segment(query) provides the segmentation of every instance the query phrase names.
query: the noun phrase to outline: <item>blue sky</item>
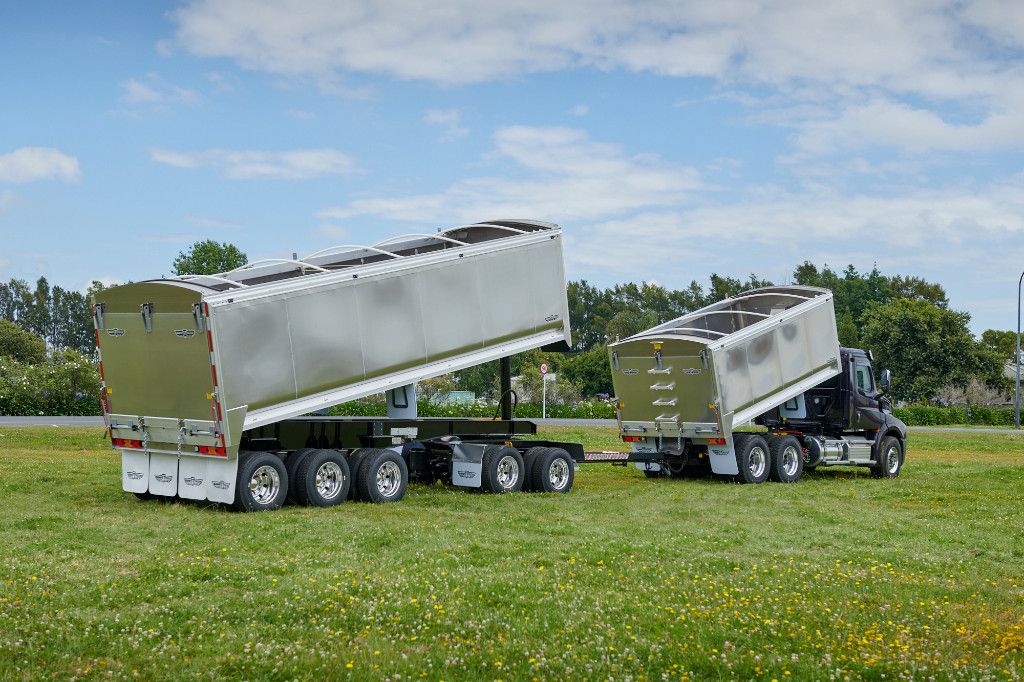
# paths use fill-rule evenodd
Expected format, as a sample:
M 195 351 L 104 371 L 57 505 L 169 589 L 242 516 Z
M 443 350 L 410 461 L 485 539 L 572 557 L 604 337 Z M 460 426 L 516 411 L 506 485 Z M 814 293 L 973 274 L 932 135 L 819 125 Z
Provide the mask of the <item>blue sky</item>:
M 644 280 L 678 288 L 715 272 L 742 277 L 751 272 L 783 283 L 801 261 L 921 276 L 944 284 L 955 308 L 970 311 L 974 330 L 1015 326 L 1015 282 L 1024 266 L 1024 3 L 983 0 L 959 2 L 630 2 L 623 0 L 469 2 L 249 2 L 225 0 L 176 3 L 0 2 L 0 238 L 0 278 L 46 276 L 54 283 L 81 289 L 92 278 L 113 282 L 168 274 L 174 254 L 199 238 L 232 241 L 254 258 L 300 255 L 337 243 L 370 243 L 392 235 L 499 217 L 528 217 L 559 222 L 565 229 L 568 275 L 602 284 Z

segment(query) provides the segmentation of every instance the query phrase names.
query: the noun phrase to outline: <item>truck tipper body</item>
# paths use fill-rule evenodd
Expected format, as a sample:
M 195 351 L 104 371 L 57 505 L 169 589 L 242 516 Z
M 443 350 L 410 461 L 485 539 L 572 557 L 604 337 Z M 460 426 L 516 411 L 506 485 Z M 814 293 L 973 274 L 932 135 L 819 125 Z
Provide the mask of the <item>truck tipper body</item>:
M 107 289 L 95 295 L 93 310 L 103 383 L 103 413 L 115 447 L 122 449 L 123 489 L 139 494 L 205 499 L 256 509 L 277 507 L 287 497 L 314 504 L 333 502 L 351 487 L 364 498 L 398 499 L 409 476 L 449 476 L 458 485 L 512 489 L 533 484 L 526 451 L 548 447 L 541 458 L 558 470 L 560 487 L 571 486 L 572 460 L 563 448 L 520 439 L 535 432 L 534 425 L 503 420 L 417 420 L 414 385 L 418 381 L 535 348 L 568 343 L 570 337 L 560 228 L 539 221 L 501 220 L 428 233 L 403 235 L 369 246 L 340 245 L 301 258 L 259 261 L 225 273 L 151 280 Z M 404 420 L 302 417 L 340 403 L 387 391 L 389 416 Z M 298 465 L 312 450 L 324 465 L 311 472 Z M 521 448 L 505 445 L 516 437 Z
M 747 291 L 609 345 L 609 355 L 618 408 L 617 415 L 621 436 L 633 449 L 629 459 L 650 476 L 681 476 L 702 468 L 752 484 L 770 478 L 788 483 L 799 479 L 805 467 L 840 464 L 869 466 L 876 475 L 897 476 L 904 458 L 906 426 L 893 416 L 883 393 L 876 389 L 867 352 L 839 347 L 832 294 L 828 290 L 801 286 L 776 286 Z M 767 434 L 736 430 L 751 425 L 768 427 Z

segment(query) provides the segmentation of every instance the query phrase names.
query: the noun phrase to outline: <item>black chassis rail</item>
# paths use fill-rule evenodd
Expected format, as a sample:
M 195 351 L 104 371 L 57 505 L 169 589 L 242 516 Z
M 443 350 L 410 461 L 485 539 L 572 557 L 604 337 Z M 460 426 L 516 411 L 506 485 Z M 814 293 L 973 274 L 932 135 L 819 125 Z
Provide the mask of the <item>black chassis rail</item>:
M 242 436 L 241 450 L 257 450 L 290 451 L 305 448 L 338 449 L 352 449 L 368 447 L 389 447 L 411 441 L 432 444 L 431 450 L 444 449 L 446 440 L 455 437 L 464 442 L 479 443 L 511 443 L 522 451 L 536 446 L 564 448 L 575 461 L 584 461 L 584 452 L 581 444 L 549 441 L 535 438 L 537 427 L 533 421 L 515 419 L 511 420 L 476 418 L 426 418 L 406 419 L 382 417 L 350 417 L 306 416 L 251 429 Z

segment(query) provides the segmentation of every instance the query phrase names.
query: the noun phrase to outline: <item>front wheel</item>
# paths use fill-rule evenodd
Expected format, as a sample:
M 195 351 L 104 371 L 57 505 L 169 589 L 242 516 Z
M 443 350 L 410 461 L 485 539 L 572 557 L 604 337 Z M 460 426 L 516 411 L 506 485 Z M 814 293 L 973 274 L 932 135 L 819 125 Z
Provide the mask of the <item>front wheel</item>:
M 278 456 L 268 452 L 249 452 L 240 454 L 242 458 L 238 471 L 234 507 L 240 511 L 266 511 L 279 509 L 284 503 L 288 490 L 288 475 L 285 465 Z
M 901 471 L 904 459 L 904 453 L 900 442 L 896 437 L 888 436 L 883 438 L 876 450 L 875 457 L 876 462 L 871 468 L 872 476 L 878 478 L 896 478 Z

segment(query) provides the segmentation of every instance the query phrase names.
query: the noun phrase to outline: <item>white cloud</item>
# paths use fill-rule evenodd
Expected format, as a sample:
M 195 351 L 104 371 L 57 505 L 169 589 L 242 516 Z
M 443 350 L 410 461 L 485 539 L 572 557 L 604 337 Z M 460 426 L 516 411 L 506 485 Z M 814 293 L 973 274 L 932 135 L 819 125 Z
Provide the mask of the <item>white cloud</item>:
M 354 160 L 343 152 L 330 148 L 313 148 L 282 151 L 214 149 L 187 152 L 165 149 L 151 149 L 151 157 L 155 162 L 182 168 L 213 167 L 219 169 L 226 177 L 234 179 L 307 179 L 330 175 L 353 173 L 357 171 Z
M 574 106 L 570 112 L 574 116 L 580 117 L 585 116 L 589 113 L 589 106 L 582 104 Z
M 942 119 L 937 113 L 878 98 L 863 105 L 851 106 L 834 119 L 803 121 L 796 139 L 797 150 L 810 154 L 818 154 L 872 145 L 901 148 L 911 152 L 995 150 L 1024 146 L 1024 117 L 1012 112 L 993 112 L 977 123 L 951 123 Z
M 190 224 L 199 227 L 214 229 L 237 229 L 241 226 L 236 223 L 230 222 L 208 217 L 191 214 L 186 214 L 183 219 Z
M 542 216 L 560 220 L 589 220 L 650 207 L 677 205 L 704 186 L 697 171 L 689 167 L 668 164 L 650 155 L 627 155 L 619 146 L 590 140 L 584 131 L 569 128 L 512 126 L 499 129 L 494 136 L 494 151 L 489 155 L 492 162 L 513 164 L 510 176 L 495 175 L 472 178 L 455 183 L 440 193 L 391 198 L 363 199 L 319 212 L 321 218 L 344 219 L 357 215 L 369 214 L 395 220 L 453 222 L 468 222 L 490 217 Z
M 461 113 L 458 109 L 444 110 L 430 109 L 425 112 L 423 119 L 427 124 L 444 127 L 443 139 L 449 140 L 464 136 L 468 134 L 469 130 L 461 125 Z
M 199 101 L 200 97 L 197 91 L 185 88 L 166 82 L 159 74 L 152 72 L 146 75 L 144 79 L 129 79 L 121 83 L 122 91 L 121 100 L 124 104 L 134 107 L 149 107 L 161 109 L 173 103 L 193 104 Z
M 575 67 L 620 68 L 679 76 L 707 76 L 726 81 L 745 81 L 772 85 L 807 80 L 838 88 L 853 86 L 887 87 L 938 96 L 959 96 L 967 92 L 992 92 L 985 80 L 997 75 L 985 53 L 984 38 L 989 35 L 1016 46 L 1024 40 L 1023 12 L 992 1 L 872 0 L 856 3 L 801 1 L 783 3 L 751 0 L 681 3 L 674 0 L 567 0 L 558 3 L 523 0 L 489 3 L 460 0 L 425 4 L 409 0 L 345 2 L 285 0 L 263 3 L 257 12 L 244 0 L 192 0 L 173 13 L 179 45 L 196 55 L 233 58 L 246 67 L 287 74 L 375 73 L 447 83 L 467 83 Z
M 67 182 L 77 182 L 81 176 L 78 160 L 74 157 L 63 153 L 57 149 L 42 147 L 24 147 L 0 156 L 0 182 L 26 183 L 40 180 L 55 179 Z

